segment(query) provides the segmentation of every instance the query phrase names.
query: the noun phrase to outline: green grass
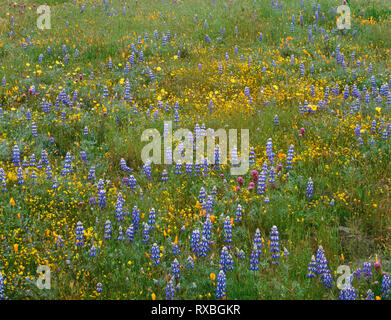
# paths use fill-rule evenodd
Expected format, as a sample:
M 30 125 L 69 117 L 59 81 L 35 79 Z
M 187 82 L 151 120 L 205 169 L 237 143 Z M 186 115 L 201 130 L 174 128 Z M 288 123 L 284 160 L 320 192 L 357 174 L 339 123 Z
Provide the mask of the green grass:
M 336 29 L 336 18 L 331 12 L 341 1 L 318 1 L 326 19 L 317 23 L 330 37 L 326 40 L 313 29 L 314 43 L 308 40 L 309 24 L 314 25 L 313 1 L 306 1 L 303 12 L 299 1 L 285 1 L 282 9 L 273 8 L 268 1 L 217 1 L 214 9 L 211 1 L 142 1 L 126 4 L 126 15 L 122 14 L 122 1 L 112 0 L 107 6 L 119 15 L 111 17 L 104 13 L 104 1 L 85 1 L 85 11 L 81 13 L 82 1 L 44 1 L 51 6 L 51 30 L 37 30 L 35 9 L 29 0 L 23 14 L 6 3 L 0 4 L 1 19 L 7 23 L 0 25 L 0 79 L 5 76 L 7 85 L 0 88 L 0 104 L 5 115 L 0 121 L 0 166 L 5 170 L 7 191 L 0 191 L 0 271 L 6 280 L 4 287 L 5 295 L 13 299 L 150 299 L 154 293 L 157 299 L 164 299 L 172 261 L 171 243 L 177 238 L 181 252 L 177 257 L 182 269 L 175 299 L 216 299 L 216 281 L 211 281 L 211 274 L 218 275 L 221 249 L 224 245 L 223 226 L 226 216 L 234 217 L 238 203 L 244 208 L 243 221 L 233 225 L 234 270 L 227 273 L 227 299 L 338 299 L 339 292 L 335 284 L 337 266 L 347 264 L 354 270 L 364 262 L 379 259 L 383 269 L 376 269 L 374 279 L 381 282 L 383 271 L 390 272 L 391 190 L 390 140 L 382 140 L 382 132 L 373 134 L 376 144 L 370 144 L 372 120 L 380 130 L 390 122 L 390 109 L 384 96 L 382 103 L 360 101 L 360 111 L 349 114 L 354 98 L 342 99 L 344 85 L 371 88 L 371 78 L 367 71 L 371 62 L 378 87 L 390 80 L 390 5 L 385 1 L 350 0 L 353 28 L 344 34 Z M 141 151 L 145 145 L 139 137 L 146 128 L 157 128 L 162 134 L 164 120 L 174 120 L 174 104 L 180 104 L 180 127 L 193 130 L 196 124 L 212 128 L 249 128 L 251 146 L 255 149 L 257 162 L 244 177 L 245 183 L 241 191 L 233 191 L 239 185 L 227 166 L 204 177 L 174 175 L 174 166 L 152 165 L 152 181 L 142 174 Z M 206 258 L 197 258 L 193 270 L 186 268 L 192 230 L 200 228 L 205 220 L 196 204 L 201 186 L 210 194 L 215 185 L 217 189 L 213 210 L 213 245 Z M 24 185 L 17 184 L 17 170 L 12 163 L 12 150 L 17 142 L 22 159 L 34 153 L 38 161 L 44 148 L 60 188 L 54 191 L 44 169 L 37 170 L 37 179 L 26 176 Z M 264 197 L 247 190 L 252 170 L 260 171 L 266 158 L 265 147 L 268 138 L 272 138 L 276 161 L 284 169 L 277 175 L 275 188 L 269 186 Z M 157 221 L 148 243 L 142 242 L 142 224 L 133 243 L 117 241 L 119 225 L 125 231 L 129 226 L 134 205 L 142 212 L 141 222 L 147 222 L 151 207 L 157 210 Z M 334 280 L 333 289 L 326 290 L 319 279 L 307 279 L 307 266 L 319 245 L 323 246 Z M 282 250 L 285 246 L 291 254 L 280 258 L 279 266 L 272 264 L 268 242 L 272 225 L 278 226 Z M 264 240 L 259 272 L 250 271 L 249 266 L 254 234 L 258 228 Z M 37 267 L 48 263 L 52 271 L 52 291 L 39 290 L 35 285 Z M 330 90 L 330 104 L 311 113 L 301 114 L 298 107 L 305 102 L 318 106 L 327 86 Z M 90 205 L 90 197 L 97 197 L 97 181 L 106 180 L 106 209 Z M 380 298 L 380 284 L 355 280 L 354 285 L 361 299 L 369 288 Z M 144 62 L 138 62 L 138 54 L 128 76 L 122 71 L 132 52 L 131 43 L 144 52 Z M 135 192 L 121 182 L 131 174 L 121 170 L 120 161 L 123 157 L 138 182 Z M 125 199 L 126 220 L 117 223 L 115 209 L 119 191 Z M 153 242 L 164 247 L 160 266 L 152 266 L 150 257 Z M 72 100 L 74 90 L 78 91 L 78 100 L 70 107 L 55 102 L 63 88 Z M 80 220 L 86 230 L 84 247 L 75 248 L 75 227 Z M 73 172 L 63 177 L 61 173 L 67 151 L 73 156 Z M 291 143 L 295 149 L 293 168 L 287 175 L 286 154 Z M 334 54 L 338 44 L 345 57 L 346 70 L 336 63 Z M 123 97 L 126 77 L 129 81 L 133 103 L 124 102 Z M 112 224 L 112 240 L 104 240 L 104 223 L 109 219 Z M 313 199 L 305 198 L 309 177 L 315 182 Z M 30 110 L 38 131 L 36 138 L 32 133 L 32 123 L 26 120 L 26 110 Z M 95 166 L 96 180 L 92 185 L 86 179 L 91 166 Z M 362 128 L 363 145 L 359 145 L 354 131 L 357 124 Z M 51 112 L 46 114 L 41 109 L 42 99 L 52 102 Z M 245 251 L 246 261 L 237 260 L 236 247 Z M 97 257 L 91 258 L 88 253 L 92 245 L 99 247 Z M 162 46 L 162 36 L 170 31 L 171 37 L 166 46 Z M 162 169 L 169 171 L 169 181 L 161 182 Z M 335 98 L 331 91 L 336 82 L 341 90 Z M 80 158 L 80 150 L 88 154 L 87 166 Z M 245 86 L 249 88 L 253 105 L 243 93 Z M 295 15 L 294 34 L 290 32 L 291 14 Z M 24 49 L 22 45 L 30 35 L 33 44 Z M 153 82 L 146 73 L 148 66 L 157 79 Z M 64 63 L 63 44 L 67 47 L 68 63 Z M 95 292 L 98 282 L 103 284 L 103 294 Z M 300 62 L 305 66 L 305 76 L 299 76 Z M 64 247 L 57 247 L 58 234 L 63 238 Z M 352 52 L 361 66 L 351 65 Z M 35 86 L 38 95 L 27 94 L 30 87 Z M 103 87 L 108 85 L 109 97 L 103 97 Z M 204 41 L 206 33 L 213 40 L 211 45 Z M 209 114 L 209 101 L 214 100 L 213 112 Z M 305 136 L 299 137 L 300 127 L 306 129 Z M 272 125 L 277 113 L 280 125 Z M 297 23 L 302 10 L 303 26 Z M 149 39 L 138 44 L 146 32 Z M 82 135 L 85 127 L 89 128 L 89 136 Z M 222 75 L 218 73 L 219 62 L 223 67 Z M 315 97 L 310 94 L 311 84 L 315 90 Z M 158 42 L 153 36 L 156 29 L 159 35 Z M 296 58 L 293 66 L 290 62 L 291 54 Z M 106 67 L 111 57 L 113 69 Z M 261 31 L 264 41 L 257 41 Z M 88 80 L 92 71 L 95 79 Z M 368 23 L 372 16 L 376 23 Z

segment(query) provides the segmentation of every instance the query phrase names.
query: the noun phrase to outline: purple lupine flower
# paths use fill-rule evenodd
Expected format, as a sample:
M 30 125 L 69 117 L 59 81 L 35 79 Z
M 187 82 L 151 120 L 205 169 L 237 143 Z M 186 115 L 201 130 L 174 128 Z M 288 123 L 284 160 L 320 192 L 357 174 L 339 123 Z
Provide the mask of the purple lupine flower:
M 137 207 L 138 206 L 134 206 L 133 208 L 132 215 L 132 222 L 134 229 L 135 232 L 137 232 L 139 228 L 140 222 L 140 212 Z
M 160 250 L 157 244 L 155 242 L 152 247 L 151 252 L 152 265 L 159 265 L 160 263 Z
M 78 221 L 77 223 L 75 235 L 76 242 L 76 246 L 83 246 L 84 244 L 84 229 L 83 225 L 81 221 Z
M 250 256 L 250 270 L 255 271 L 259 270 L 259 255 L 258 250 L 256 245 L 254 245 L 253 250 Z
M 108 240 L 112 238 L 112 226 L 110 220 L 108 220 L 105 222 L 104 229 L 104 239 Z
M 223 270 L 220 270 L 220 271 L 217 277 L 216 296 L 217 299 L 223 299 L 226 295 L 226 278 L 225 274 Z
M 12 163 L 13 161 L 14 166 L 18 167 L 19 165 L 20 167 L 20 153 L 19 148 L 17 144 L 15 144 L 13 148 Z
M 174 283 L 173 279 L 170 279 L 167 284 L 166 289 L 166 300 L 172 300 L 174 297 L 175 292 Z
M 355 300 L 358 296 L 356 292 L 354 287 L 349 287 L 341 290 L 339 296 L 339 300 Z
M 239 203 L 236 211 L 235 214 L 235 222 L 241 222 L 242 220 L 242 214 L 243 210 L 240 204 Z
M 135 241 L 134 240 L 134 228 L 132 223 L 127 229 L 126 232 L 127 240 L 131 242 Z
M 233 266 L 234 262 L 231 255 L 228 251 L 228 248 L 224 246 L 221 251 L 220 260 L 220 270 L 222 270 L 225 272 L 233 270 Z
M 223 226 L 224 234 L 224 242 L 228 244 L 231 244 L 232 242 L 232 227 L 231 220 L 229 216 L 227 216 L 224 222 L 224 228 Z M 229 249 L 231 246 L 232 245 L 228 245 Z
M 391 291 L 391 282 L 390 278 L 388 274 L 383 274 L 382 282 L 381 284 L 382 296 L 384 297 L 388 297 Z
M 313 191 L 314 193 L 313 187 L 313 183 L 311 178 L 309 178 L 307 185 L 306 196 L 309 200 L 310 199 L 313 197 Z
M 274 226 L 271 228 L 270 247 L 270 251 L 272 255 L 272 263 L 275 264 L 279 264 L 278 258 L 279 259 L 280 257 L 280 250 L 279 245 L 280 247 L 279 240 L 279 233 L 276 226 Z
M 196 255 L 194 256 L 199 257 L 201 253 L 200 240 L 201 242 L 201 234 L 198 228 L 197 230 L 193 230 L 190 240 L 190 245 L 192 252 Z
M 174 278 L 180 279 L 180 274 L 181 270 L 180 269 L 180 265 L 177 259 L 174 259 L 174 260 L 171 266 L 171 272 Z

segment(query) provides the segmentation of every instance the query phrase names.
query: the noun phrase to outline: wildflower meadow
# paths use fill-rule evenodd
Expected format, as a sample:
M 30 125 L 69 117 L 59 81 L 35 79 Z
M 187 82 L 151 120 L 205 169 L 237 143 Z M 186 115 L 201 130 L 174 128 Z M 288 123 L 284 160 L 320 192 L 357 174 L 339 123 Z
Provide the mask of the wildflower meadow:
M 0 0 L 0 299 L 153 300 L 388 300 L 391 296 L 391 0 L 101 0 Z

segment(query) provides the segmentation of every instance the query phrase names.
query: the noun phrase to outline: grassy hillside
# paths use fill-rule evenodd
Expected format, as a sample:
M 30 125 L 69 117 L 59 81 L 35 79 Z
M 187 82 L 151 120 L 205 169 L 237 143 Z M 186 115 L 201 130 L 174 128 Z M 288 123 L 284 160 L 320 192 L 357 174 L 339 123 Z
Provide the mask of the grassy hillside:
M 352 23 L 350 30 L 338 30 L 336 9 L 342 0 L 286 0 L 282 2 L 264 0 L 192 0 L 94 1 L 39 0 L 20 2 L 0 2 L 0 118 L 0 294 L 0 298 L 25 299 L 336 299 L 348 296 L 365 299 L 370 289 L 376 299 L 388 299 L 390 294 L 391 186 L 391 74 L 391 3 L 385 0 L 350 0 Z M 231 174 L 231 163 L 218 166 L 144 164 L 140 154 L 146 142 L 141 141 L 142 131 L 154 127 L 163 135 L 165 121 L 173 121 L 174 128 L 249 129 L 250 145 L 254 158 L 247 173 L 239 177 Z M 341 293 L 337 286 L 337 267 L 347 264 L 354 273 L 353 289 Z M 37 6 L 44 3 L 50 6 L 51 30 L 37 29 Z M 51 272 L 51 289 L 37 289 L 38 265 L 49 265 Z M 279 236 L 270 237 L 273 225 L 278 228 Z M 317 259 L 308 271 L 312 255 Z

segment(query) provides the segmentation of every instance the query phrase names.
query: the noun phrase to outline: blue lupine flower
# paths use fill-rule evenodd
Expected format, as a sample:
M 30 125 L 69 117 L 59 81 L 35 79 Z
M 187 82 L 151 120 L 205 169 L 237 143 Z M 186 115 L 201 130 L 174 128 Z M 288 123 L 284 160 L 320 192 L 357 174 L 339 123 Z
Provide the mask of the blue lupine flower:
M 349 98 L 349 87 L 347 84 L 344 88 L 343 95 L 343 99 L 345 99 L 345 100 Z
M 123 230 L 122 232 L 122 228 L 120 225 L 119 227 L 117 240 L 119 241 L 123 241 L 124 239 Z
M 213 169 L 215 170 L 219 170 L 220 168 L 220 149 L 218 144 L 215 149 L 214 156 L 214 165 Z
M 167 170 L 164 169 L 162 173 L 162 176 L 161 181 L 167 181 L 168 179 L 168 174 Z
M 262 253 L 262 240 L 259 228 L 257 228 L 254 236 L 253 243 L 253 247 L 256 248 L 258 255 L 261 255 Z
M 17 183 L 20 184 L 24 184 L 25 180 L 24 182 L 24 176 L 22 167 L 18 167 L 17 172 Z
M 9 298 L 5 295 L 5 291 L 4 286 L 5 288 L 4 282 L 5 282 L 2 274 L 0 270 L 0 300 L 6 300 Z
M 36 157 L 35 159 L 35 154 L 32 154 L 30 157 L 29 162 L 29 166 L 31 167 L 35 167 Z
M 198 200 L 201 205 L 205 200 L 206 196 L 206 194 L 205 190 L 202 186 L 199 192 Z
M 151 162 L 148 160 L 144 165 L 142 169 L 143 173 L 146 177 L 151 178 L 152 170 L 151 166 Z
M 80 156 L 82 160 L 84 163 L 85 164 L 87 164 L 88 161 L 86 152 L 85 151 L 81 151 L 80 154 Z
M 221 299 L 225 298 L 226 294 L 226 278 L 225 274 L 222 269 L 217 276 L 216 297 L 217 299 Z
M 322 282 L 325 288 L 327 289 L 331 289 L 333 285 L 332 280 L 333 282 L 333 279 L 331 275 L 331 272 L 328 268 L 321 276 Z
M 201 165 L 200 163 L 196 163 L 194 166 L 194 173 L 196 177 L 202 176 L 201 175 Z
M 366 300 L 375 300 L 375 298 L 374 294 L 371 289 L 369 289 L 366 294 Z
M 117 218 L 117 221 L 120 222 L 124 220 L 124 212 L 123 207 L 125 200 L 123 198 L 121 193 L 118 193 L 117 201 L 115 206 L 115 210 Z
M 270 137 L 267 141 L 266 146 L 266 151 L 268 159 L 271 164 L 275 161 L 274 160 L 275 155 L 273 151 L 273 145 L 272 140 Z
M 204 223 L 203 226 L 202 234 L 208 241 L 211 240 L 212 232 L 212 223 L 210 217 L 210 215 L 207 215 Z
M 218 73 L 221 74 L 222 74 L 223 70 L 223 67 L 221 62 L 220 61 L 218 68 Z M 210 111 L 211 113 L 213 109 L 213 102 L 211 99 L 209 103 Z
M 197 230 L 193 230 L 190 240 L 190 246 L 192 251 L 195 255 L 195 256 L 199 257 L 201 253 L 200 240 L 201 242 L 201 234 L 198 228 Z
M 292 169 L 292 164 L 294 156 L 294 147 L 295 146 L 291 145 L 290 146 L 287 153 L 286 168 L 288 169 Z
M 317 274 L 316 263 L 315 257 L 316 256 L 312 255 L 311 260 L 308 265 L 308 269 L 307 267 L 308 272 L 307 277 L 310 278 L 315 278 L 316 274 Z
M 355 300 L 358 296 L 356 292 L 354 287 L 349 287 L 341 290 L 339 296 L 339 300 Z
M 157 244 L 155 242 L 152 247 L 151 252 L 152 265 L 159 265 L 160 263 L 160 250 Z
M 266 185 L 266 175 L 264 170 L 262 170 L 259 176 L 257 184 L 257 194 L 262 195 L 265 193 Z
M 127 239 L 128 241 L 133 242 L 134 240 L 134 228 L 132 223 L 127 229 L 126 233 Z
M 240 204 L 239 203 L 235 214 L 235 222 L 241 222 L 242 220 L 242 214 L 243 210 Z
M 54 178 L 53 182 L 52 189 L 55 190 L 58 188 L 58 182 L 57 178 Z
M 182 252 L 181 251 L 177 243 L 172 243 L 172 254 L 174 255 L 178 255 Z
M 274 166 L 271 166 L 269 173 L 269 183 L 272 185 L 274 185 L 276 181 L 275 179 L 276 173 Z
M 135 190 L 137 186 L 137 182 L 134 176 L 132 175 L 130 175 L 129 178 L 129 183 L 128 185 L 131 190 Z
M 15 144 L 13 148 L 13 152 L 12 161 L 14 165 L 14 166 L 18 167 L 20 164 L 20 153 L 19 148 L 17 144 Z
M 367 279 L 371 279 L 369 278 L 373 277 L 372 266 L 370 262 L 364 262 L 362 268 L 362 272 L 363 276 L 367 278 Z
M 0 168 L 0 181 L 2 185 L 2 191 L 5 192 L 7 191 L 6 184 L 6 178 L 4 170 L 1 166 Z
M 111 231 L 112 233 L 112 229 L 110 220 L 108 220 L 105 222 L 104 229 L 104 239 L 108 239 L 107 240 L 112 238 Z
M 104 190 L 99 190 L 98 193 L 98 201 L 99 207 L 102 211 L 106 206 L 106 191 Z
M 187 263 L 186 265 L 189 269 L 193 269 L 194 267 L 194 260 L 192 256 L 190 254 L 187 259 Z
M 304 64 L 302 63 L 301 62 L 299 67 L 300 75 L 300 76 L 304 76 L 305 72 Z
M 83 246 L 84 244 L 84 228 L 81 221 L 78 221 L 77 223 L 75 235 L 76 241 L 76 246 Z
M 208 196 L 207 199 L 205 206 L 205 210 L 207 215 L 208 215 L 212 214 L 213 208 L 213 204 L 214 200 L 212 196 Z
M 46 151 L 47 150 L 42 150 L 41 157 L 41 161 L 43 166 L 47 166 L 49 164 L 48 159 L 48 155 Z
M 323 247 L 321 246 L 320 245 L 316 253 L 316 272 L 319 276 L 320 275 L 327 269 L 327 261 L 325 256 Z
M 188 174 L 192 174 L 193 169 L 193 165 L 191 164 L 186 164 L 185 167 L 185 172 Z
M 92 245 L 91 250 L 90 248 L 89 254 L 91 257 L 95 257 L 97 256 L 97 252 L 95 251 L 97 251 L 95 245 Z
M 207 257 L 207 253 L 209 252 L 210 248 L 210 241 L 207 240 L 205 236 L 202 236 L 201 239 L 201 241 L 199 245 L 199 257 Z
M 224 246 L 221 251 L 220 260 L 220 270 L 222 270 L 225 272 L 233 270 L 233 266 L 234 262 L 231 255 L 228 251 L 228 248 Z
M 64 241 L 63 241 L 61 236 L 59 234 L 56 241 L 56 244 L 58 248 L 62 248 L 64 243 Z
M 388 138 L 388 131 L 385 129 L 384 129 L 382 134 L 382 138 L 383 140 L 387 140 Z
M 227 216 L 224 222 L 224 228 L 223 226 L 224 234 L 224 242 L 229 244 L 232 243 L 232 227 L 231 220 L 229 216 Z
M 270 247 L 270 251 L 272 255 L 272 263 L 275 264 L 279 264 L 278 258 L 279 259 L 280 257 L 280 252 L 279 245 L 280 247 L 279 240 L 279 233 L 276 226 L 274 226 L 271 228 Z
M 71 160 L 71 156 L 70 152 L 67 152 L 67 153 L 64 160 L 64 166 L 62 170 L 61 175 L 65 176 L 72 172 L 73 171 L 72 166 Z
M 132 215 L 132 222 L 134 229 L 135 232 L 137 232 L 139 228 L 140 220 L 140 212 L 137 207 L 138 206 L 134 206 L 133 208 Z
M 27 159 L 25 156 L 22 163 L 22 167 L 27 168 L 29 165 L 27 161 Z
M 332 281 L 333 281 L 330 270 L 329 270 L 328 266 L 328 262 L 325 256 L 323 247 L 319 245 L 319 247 L 316 254 L 316 272 L 319 276 L 325 288 L 329 289 L 333 286 Z
M 276 114 L 273 120 L 273 125 L 275 126 L 279 126 L 279 119 L 277 114 Z
M 254 245 L 253 250 L 250 256 L 250 270 L 255 271 L 259 270 L 259 256 L 258 249 L 256 245 Z
M 390 278 L 388 274 L 384 274 L 382 280 L 381 286 L 382 294 L 383 297 L 386 297 L 390 294 L 391 290 L 391 282 Z
M 172 300 L 174 297 L 175 290 L 174 286 L 174 282 L 173 279 L 170 279 L 167 284 L 166 289 L 166 300 Z
M 254 147 L 252 147 L 250 148 L 249 159 L 249 164 L 251 165 L 255 164 L 255 159 L 256 159 Z
M 153 209 L 152 207 L 149 214 L 148 223 L 149 225 L 151 230 L 155 228 L 156 219 L 156 215 L 154 207 Z
M 353 273 L 353 274 L 359 281 L 362 277 L 362 270 L 363 269 L 360 268 L 356 269 Z
M 108 87 L 106 86 L 104 86 L 103 93 L 103 97 L 105 97 L 109 96 L 109 94 Z
M 292 54 L 290 58 L 290 64 L 293 65 L 295 64 L 295 58 L 293 54 Z
M 150 232 L 150 228 L 149 224 L 148 224 L 144 222 L 143 223 L 143 230 L 142 235 L 143 237 L 142 242 L 146 243 L 148 242 L 150 237 L 149 232 Z
M 96 167 L 92 166 L 89 171 L 87 178 L 87 180 L 91 182 L 92 184 L 95 180 L 95 168 Z
M 98 283 L 97 285 L 97 289 L 95 290 L 99 293 L 102 293 L 103 291 L 103 284 L 102 283 Z
M 174 277 L 175 278 L 180 279 L 180 272 L 181 272 L 179 263 L 177 259 L 175 259 L 172 264 L 171 267 L 171 272 Z
M 306 196 L 309 200 L 310 199 L 313 197 L 313 191 L 314 193 L 313 187 L 313 183 L 311 178 L 309 178 L 307 185 Z
M 236 248 L 236 255 L 239 260 L 246 260 L 245 254 L 243 250 L 238 250 L 240 249 Z
M 34 169 L 32 169 L 31 177 L 32 179 L 36 179 L 37 177 L 36 170 Z

